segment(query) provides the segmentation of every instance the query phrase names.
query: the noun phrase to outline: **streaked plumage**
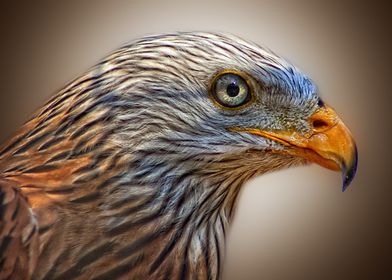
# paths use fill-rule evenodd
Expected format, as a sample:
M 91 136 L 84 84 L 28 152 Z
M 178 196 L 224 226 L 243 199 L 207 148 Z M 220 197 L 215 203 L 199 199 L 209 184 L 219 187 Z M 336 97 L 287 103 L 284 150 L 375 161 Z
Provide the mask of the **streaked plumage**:
M 321 110 L 327 110 L 318 97 L 315 85 L 303 74 L 284 60 L 271 52 L 231 35 L 204 33 L 180 33 L 148 37 L 136 41 L 116 51 L 58 93 L 0 149 L 1 225 L 0 229 L 1 267 L 0 279 L 11 277 L 45 279 L 219 279 L 224 251 L 225 232 L 232 217 L 240 187 L 251 177 L 284 167 L 305 163 L 307 159 L 285 152 L 288 145 L 252 131 L 256 129 L 269 132 L 294 131 L 309 138 L 316 129 L 309 124 L 309 119 Z M 211 96 L 211 82 L 217 74 L 227 70 L 244 74 L 252 92 L 254 100 L 240 109 L 228 109 L 216 104 Z M 349 167 L 342 161 L 341 169 L 355 170 L 356 158 Z M 326 120 L 318 129 L 330 126 Z

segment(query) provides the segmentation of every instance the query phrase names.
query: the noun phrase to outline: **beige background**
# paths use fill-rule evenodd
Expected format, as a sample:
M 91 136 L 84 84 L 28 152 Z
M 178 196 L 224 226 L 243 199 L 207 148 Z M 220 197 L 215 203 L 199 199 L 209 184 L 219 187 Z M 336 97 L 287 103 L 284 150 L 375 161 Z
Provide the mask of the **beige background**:
M 390 180 L 391 164 L 391 100 L 390 80 L 391 22 L 387 20 L 389 8 L 375 0 L 365 3 L 341 1 L 334 4 L 329 1 L 235 1 L 180 1 L 174 2 L 154 1 L 54 1 L 50 4 L 34 0 L 35 4 L 0 4 L 1 57 L 0 84 L 0 141 L 4 140 L 53 93 L 94 64 L 105 55 L 128 41 L 146 34 L 182 30 L 199 30 L 228 31 L 267 46 L 287 58 L 311 76 L 319 86 L 322 97 L 338 111 L 357 139 L 360 157 L 358 175 L 346 193 L 340 191 L 340 175 L 316 166 L 296 168 L 260 177 L 244 187 L 236 216 L 229 238 L 223 279 L 392 279 L 391 235 L 392 231 L 391 208 L 392 193 Z

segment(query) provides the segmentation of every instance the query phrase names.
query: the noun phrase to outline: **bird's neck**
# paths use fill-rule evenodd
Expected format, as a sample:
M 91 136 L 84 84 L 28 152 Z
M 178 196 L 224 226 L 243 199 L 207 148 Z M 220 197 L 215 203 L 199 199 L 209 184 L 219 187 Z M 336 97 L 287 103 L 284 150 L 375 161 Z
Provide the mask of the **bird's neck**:
M 235 168 L 234 160 L 226 159 L 212 159 L 211 155 L 183 156 L 164 154 L 141 154 L 133 156 L 133 172 L 129 176 L 129 182 L 118 187 L 116 192 L 109 196 L 106 204 L 109 208 L 113 205 L 122 205 L 119 212 L 113 212 L 110 219 L 108 234 L 114 237 L 124 234 L 132 235 L 134 240 L 123 251 L 125 256 L 132 255 L 141 248 L 148 253 L 149 264 L 147 273 L 155 278 L 159 278 L 164 274 L 168 273 L 182 276 L 191 275 L 198 275 L 210 279 L 219 279 L 224 250 L 225 235 L 234 210 L 238 193 L 243 182 L 255 173 Z

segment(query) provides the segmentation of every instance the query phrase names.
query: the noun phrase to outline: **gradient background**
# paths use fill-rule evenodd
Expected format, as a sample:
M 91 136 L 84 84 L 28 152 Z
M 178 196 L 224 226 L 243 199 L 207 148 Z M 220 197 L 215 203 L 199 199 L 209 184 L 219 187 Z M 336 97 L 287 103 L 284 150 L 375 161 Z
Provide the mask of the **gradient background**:
M 8 4 L 0 3 L 1 62 L 0 75 L 1 94 L 0 99 L 0 139 L 2 143 L 15 130 L 51 95 L 114 49 L 135 38 L 152 33 L 188 30 L 227 31 L 267 46 L 288 59 L 311 76 L 318 85 L 323 99 L 337 110 L 356 138 L 360 157 L 358 173 L 351 187 L 343 194 L 340 190 L 340 175 L 317 166 L 300 167 L 271 174 L 256 179 L 244 187 L 235 219 L 229 235 L 223 279 L 392 279 L 392 229 L 391 208 L 392 193 L 390 180 L 391 164 L 391 120 L 390 75 L 391 25 L 387 6 L 373 0 L 368 3 L 351 2 L 279 1 L 193 1 L 154 1 L 69 1 L 46 3 L 37 0 L 34 4 Z

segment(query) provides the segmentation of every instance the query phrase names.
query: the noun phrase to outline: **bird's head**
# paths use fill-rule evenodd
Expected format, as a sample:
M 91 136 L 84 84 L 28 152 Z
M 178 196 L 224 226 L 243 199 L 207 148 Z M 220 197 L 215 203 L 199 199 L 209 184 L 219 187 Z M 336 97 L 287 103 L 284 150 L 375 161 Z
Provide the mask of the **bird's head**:
M 221 258 L 226 228 L 233 214 L 236 198 L 242 184 L 252 176 L 293 164 L 315 162 L 325 167 L 343 172 L 343 190 L 348 186 L 355 174 L 357 161 L 356 147 L 349 131 L 333 110 L 322 102 L 313 83 L 293 66 L 268 50 L 230 35 L 207 33 L 178 33 L 144 38 L 120 49 L 54 96 L 0 151 L 0 195 L 6 194 L 0 202 L 0 208 L 5 209 L 5 227 L 0 227 L 0 244 L 15 251 L 5 250 L 5 270 L 20 272 L 27 268 L 34 278 L 118 278 L 166 279 L 172 275 L 184 278 L 219 279 Z M 14 255 L 22 256 L 15 261 Z
M 188 158 L 194 157 L 199 163 L 208 157 L 208 162 L 217 162 L 233 171 L 255 174 L 299 163 L 314 162 L 333 170 L 341 170 L 343 174 L 343 190 L 348 186 L 355 174 L 357 162 L 356 146 L 349 131 L 335 112 L 320 99 L 316 87 L 311 80 L 286 61 L 270 51 L 231 35 L 204 33 L 182 33 L 160 36 L 152 36 L 135 42 L 119 51 L 100 65 L 107 71 L 125 77 L 115 89 L 125 93 L 129 105 L 126 112 L 117 117 L 126 129 L 122 135 L 122 143 L 129 145 L 133 151 L 145 151 L 144 155 L 160 151 L 169 161 L 172 154 L 180 154 Z M 209 164 L 208 169 L 215 169 L 217 165 Z M 155 161 L 148 164 L 160 165 Z

